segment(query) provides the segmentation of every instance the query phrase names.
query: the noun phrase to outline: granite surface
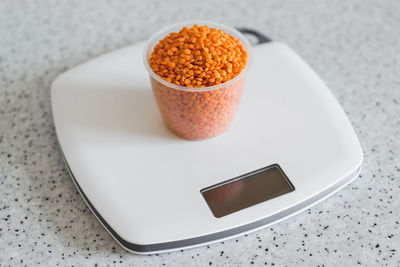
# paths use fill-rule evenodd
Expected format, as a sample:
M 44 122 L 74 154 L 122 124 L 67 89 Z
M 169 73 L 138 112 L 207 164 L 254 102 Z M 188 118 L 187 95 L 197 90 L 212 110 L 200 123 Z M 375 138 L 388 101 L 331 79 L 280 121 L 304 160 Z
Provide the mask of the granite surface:
M 0 5 L 0 266 L 35 265 L 62 266 L 66 265 L 83 266 L 129 265 L 134 266 L 235 266 L 241 265 L 294 266 L 400 266 L 400 1 L 299 1 L 106 1 L 25 1 L 1 0 Z M 326 82 L 345 110 L 359 137 L 365 154 L 363 170 L 359 178 L 325 201 L 294 217 L 257 232 L 235 239 L 194 249 L 150 256 L 139 256 L 128 253 L 118 245 L 102 227 L 87 207 L 71 181 L 61 157 L 52 122 L 49 92 L 51 81 L 65 70 L 96 56 L 145 39 L 152 33 L 166 24 L 195 18 L 212 20 L 234 26 L 251 27 L 260 30 L 276 40 L 285 41 L 307 61 Z

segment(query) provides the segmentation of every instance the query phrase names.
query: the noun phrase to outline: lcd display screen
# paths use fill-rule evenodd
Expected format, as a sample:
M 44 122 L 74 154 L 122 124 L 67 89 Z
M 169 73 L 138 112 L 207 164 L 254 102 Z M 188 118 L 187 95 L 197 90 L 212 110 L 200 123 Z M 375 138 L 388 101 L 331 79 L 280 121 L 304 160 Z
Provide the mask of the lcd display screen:
M 200 191 L 215 217 L 219 218 L 235 212 L 293 191 L 296 190 L 292 184 L 277 163 L 265 168 L 237 177 L 229 180 L 206 188 Z

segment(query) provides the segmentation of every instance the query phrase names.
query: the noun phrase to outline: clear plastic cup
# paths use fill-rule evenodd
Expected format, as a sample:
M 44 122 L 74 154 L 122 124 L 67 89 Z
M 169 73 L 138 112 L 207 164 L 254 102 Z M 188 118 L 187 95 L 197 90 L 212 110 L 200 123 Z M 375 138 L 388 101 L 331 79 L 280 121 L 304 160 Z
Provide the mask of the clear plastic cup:
M 207 21 L 190 21 L 169 26 L 154 34 L 149 40 L 145 47 L 144 54 L 144 64 L 149 72 L 152 89 L 158 106 L 167 127 L 173 132 L 183 138 L 191 140 L 196 140 L 208 138 L 216 136 L 224 132 L 230 127 L 239 106 L 246 77 L 247 72 L 251 63 L 251 46 L 247 39 L 238 31 L 230 27 Z M 190 87 L 180 86 L 166 81 L 156 74 L 149 65 L 148 61 L 154 48 L 158 43 L 162 39 L 172 32 L 178 32 L 184 27 L 190 27 L 196 24 L 200 26 L 206 25 L 211 28 L 215 28 L 220 29 L 240 40 L 248 55 L 247 63 L 244 69 L 234 78 L 224 83 L 217 85 L 205 87 Z

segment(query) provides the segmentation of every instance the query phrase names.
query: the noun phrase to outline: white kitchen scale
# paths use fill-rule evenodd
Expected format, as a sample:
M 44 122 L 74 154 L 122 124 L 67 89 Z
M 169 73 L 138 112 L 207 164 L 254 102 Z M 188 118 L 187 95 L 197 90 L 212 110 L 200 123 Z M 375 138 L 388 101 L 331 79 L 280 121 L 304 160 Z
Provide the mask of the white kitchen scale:
M 134 253 L 147 254 L 176 250 L 208 244 L 251 232 L 294 215 L 329 196 L 346 185 L 359 175 L 363 158 L 362 150 L 355 132 L 341 107 L 327 87 L 312 69 L 293 51 L 285 43 L 269 42 L 253 47 L 253 62 L 249 71 L 240 108 L 230 129 L 218 137 L 200 141 L 190 141 L 182 139 L 170 132 L 163 123 L 151 91 L 149 78 L 142 59 L 144 43 L 138 43 L 97 58 L 63 73 L 52 84 L 52 108 L 55 127 L 64 157 L 73 180 L 89 207 L 109 233 L 126 249 Z

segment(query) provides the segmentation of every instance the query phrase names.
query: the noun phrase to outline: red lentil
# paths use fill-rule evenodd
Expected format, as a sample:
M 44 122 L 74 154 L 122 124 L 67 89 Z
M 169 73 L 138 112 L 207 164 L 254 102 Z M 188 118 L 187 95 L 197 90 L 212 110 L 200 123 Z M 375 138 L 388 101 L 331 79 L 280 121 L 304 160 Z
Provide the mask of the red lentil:
M 180 136 L 187 139 L 202 139 L 211 137 L 221 134 L 230 126 L 239 105 L 245 79 L 245 75 L 233 83 L 215 90 L 203 91 L 198 87 L 206 87 L 224 83 L 232 79 L 242 72 L 247 63 L 247 52 L 239 40 L 221 30 L 202 26 L 195 25 L 190 28 L 185 27 L 177 33 L 171 33 L 159 42 L 155 47 L 149 59 L 149 64 L 155 73 L 167 82 L 182 86 L 199 88 L 201 90 L 179 90 L 162 83 L 151 77 L 151 83 L 156 100 L 167 127 Z
M 177 33 L 173 32 L 160 41 L 154 48 L 149 60 L 149 64 L 153 71 L 166 81 L 179 85 L 191 87 L 191 81 L 200 78 L 206 77 L 206 79 L 201 79 L 198 87 L 210 86 L 229 81 L 236 76 L 243 70 L 247 63 L 247 52 L 239 40 L 221 30 L 204 26 L 195 25 L 190 28 L 185 27 Z M 190 72 L 191 69 L 199 69 L 199 72 Z

